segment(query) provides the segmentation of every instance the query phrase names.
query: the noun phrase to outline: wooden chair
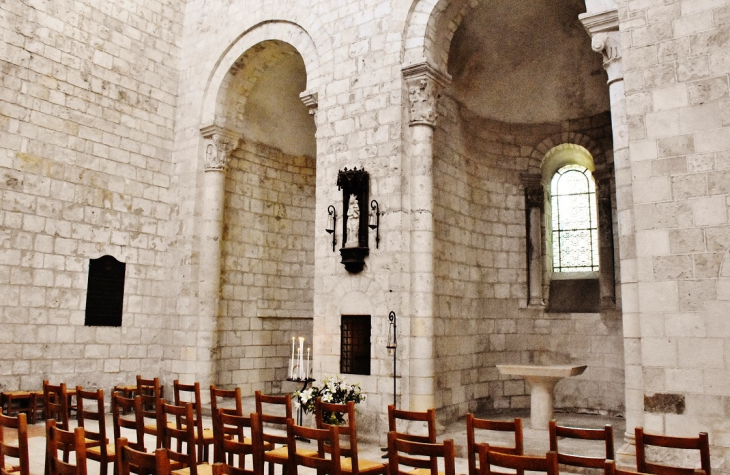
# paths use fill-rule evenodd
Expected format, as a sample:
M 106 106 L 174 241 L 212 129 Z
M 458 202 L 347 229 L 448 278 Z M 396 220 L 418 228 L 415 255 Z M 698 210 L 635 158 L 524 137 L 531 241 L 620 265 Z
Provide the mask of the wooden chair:
M 333 426 L 325 422 L 324 417 L 325 413 L 342 413 L 346 415 L 347 419 L 347 424 L 338 426 L 340 436 L 347 435 L 349 439 L 349 446 L 340 446 L 340 452 L 343 459 L 341 462 L 341 469 L 343 473 L 356 475 L 361 474 L 387 474 L 387 464 L 380 463 L 358 458 L 357 433 L 354 402 L 350 401 L 346 404 L 324 403 L 318 397 L 315 401 L 315 415 L 316 427 L 319 429 L 326 429 Z M 331 454 L 331 447 L 325 444 L 325 451 Z
M 161 389 L 158 378 L 148 379 L 143 379 L 141 375 L 137 375 L 137 395 L 141 397 L 142 407 L 141 406 L 143 419 L 153 419 L 155 422 L 151 423 L 145 422 L 143 430 L 145 434 L 149 434 L 157 437 L 158 444 L 159 440 L 156 422 L 157 419 L 157 403 L 162 397 Z M 156 448 L 160 448 L 159 444 Z
M 138 451 L 130 447 L 126 438 L 121 438 L 116 440 L 116 444 L 115 451 L 117 455 L 117 459 L 118 475 L 129 475 L 132 473 L 137 473 L 149 475 L 166 475 L 170 474 L 170 463 L 166 449 L 157 449 L 154 453 L 150 454 L 143 451 Z
M 416 442 L 429 443 L 436 443 L 436 433 L 435 410 L 429 409 L 423 412 L 402 410 L 396 409 L 394 405 L 388 405 L 388 412 L 389 432 L 395 432 L 397 438 Z M 427 430 L 427 435 L 421 435 L 405 432 L 399 432 L 397 427 L 399 419 L 408 423 L 417 422 L 425 422 Z
M 698 450 L 700 457 L 700 467 L 707 475 L 711 475 L 711 467 L 708 434 L 704 432 L 700 432 L 698 437 L 678 437 L 650 434 L 644 433 L 642 426 L 635 429 L 636 445 L 636 453 L 637 471 L 659 475 L 688 475 L 693 473 L 697 468 L 688 468 L 668 465 L 647 461 L 646 456 L 646 446 L 654 446 L 667 448 L 691 450 Z
M 4 409 L 6 416 L 14 416 L 14 414 L 24 413 L 27 414 L 27 421 L 33 424 L 35 420 L 36 392 L 30 391 L 6 391 L 4 392 L 0 392 L 0 414 L 2 414 Z
M 638 472 L 630 470 L 625 470 L 617 468 L 614 460 L 606 460 L 604 466 L 604 475 L 646 475 L 641 472 Z M 695 469 L 694 475 L 705 475 L 704 470 L 699 469 Z
M 112 416 L 114 436 L 114 440 L 118 440 L 122 437 L 121 428 L 135 431 L 135 442 L 131 444 L 125 436 L 127 446 L 137 451 L 146 452 L 144 440 L 144 420 L 142 414 L 141 401 L 141 397 L 137 396 L 131 399 L 123 396 L 119 392 L 112 394 Z M 123 414 L 133 413 L 133 419 L 126 418 Z
M 68 401 L 69 401 L 67 388 L 65 382 L 58 385 L 51 385 L 46 379 L 43 382 L 44 406 L 44 414 L 46 419 L 55 419 L 57 423 L 58 428 L 65 431 L 69 431 L 69 413 L 70 413 Z
M 75 428 L 73 432 L 63 430 L 58 427 L 56 419 L 46 419 L 46 464 L 49 475 L 87 475 L 85 434 L 83 428 L 79 427 Z M 58 452 L 63 446 L 64 458 L 67 456 L 66 448 L 72 448 L 75 452 L 75 464 L 71 464 L 66 460 L 59 459 Z
M 0 475 L 30 475 L 29 462 L 28 434 L 27 429 L 27 419 L 26 414 L 21 413 L 16 417 L 11 417 L 0 414 Z M 9 429 L 16 431 L 17 437 L 17 445 L 11 445 L 5 442 L 8 435 L 6 431 Z M 10 463 L 6 458 L 11 458 L 16 459 L 16 463 Z
M 269 475 L 274 475 L 274 464 L 281 464 L 285 475 L 289 459 L 289 452 L 286 446 L 288 442 L 288 437 L 265 431 L 263 426 L 266 424 L 277 426 L 281 428 L 286 428 L 287 420 L 292 419 L 292 408 L 291 395 L 287 394 L 282 396 L 264 395 L 259 391 L 255 391 L 256 412 L 258 415 L 261 423 L 259 436 L 265 446 L 263 454 L 263 461 L 268 463 L 269 471 Z M 284 412 L 284 415 L 264 412 L 264 404 L 268 410 L 278 408 L 279 413 Z M 300 449 L 300 455 L 312 455 L 318 452 L 304 449 Z M 283 446 L 277 448 L 275 444 L 280 444 Z
M 214 460 L 219 463 L 224 463 L 226 467 L 225 473 L 232 475 L 259 475 L 263 473 L 263 446 L 261 438 L 261 424 L 258 414 L 252 413 L 249 417 L 225 413 L 223 409 L 218 409 L 217 423 L 214 427 L 215 440 L 214 449 Z M 252 470 L 246 470 L 245 458 L 249 453 L 252 457 Z M 251 438 L 244 438 L 244 432 L 247 427 L 251 433 Z M 223 430 L 224 426 L 235 429 L 227 432 Z M 235 438 L 227 436 L 232 433 L 236 434 Z M 236 456 L 239 462 L 234 466 Z
M 455 475 L 455 454 L 454 443 L 452 439 L 445 440 L 441 443 L 431 443 L 417 442 L 400 438 L 395 431 L 389 431 L 388 436 L 389 475 Z M 441 457 L 444 461 L 444 472 L 438 471 L 437 459 Z M 407 470 L 401 469 L 404 465 L 411 468 Z
M 557 452 L 558 463 L 576 467 L 593 468 L 605 468 L 605 460 L 614 459 L 614 444 L 612 426 L 608 424 L 602 429 L 577 428 L 558 425 L 554 419 L 549 422 L 549 431 L 550 451 Z M 604 441 L 605 445 L 605 457 L 584 456 L 559 452 L 558 446 L 558 437 L 596 441 Z
M 341 475 L 341 461 L 339 427 L 333 425 L 326 429 L 309 428 L 296 425 L 291 417 L 287 422 L 287 436 L 288 440 L 287 447 L 289 453 L 290 469 L 289 475 L 298 475 L 298 467 L 302 466 L 314 469 L 319 473 L 325 473 L 331 475 Z M 297 450 L 297 438 L 308 439 L 317 443 L 318 451 Z M 324 446 L 329 446 L 329 458 L 326 454 Z
M 106 425 L 104 407 L 104 393 L 102 389 L 95 391 L 84 391 L 81 386 L 76 386 L 76 393 L 77 415 L 78 426 L 84 428 L 86 439 L 94 442 L 87 443 L 86 455 L 88 459 L 100 462 L 100 475 L 107 475 L 108 464 L 113 462 L 115 458 L 115 443 L 110 444 L 106 435 Z M 98 430 L 97 432 L 90 431 L 85 424 L 86 420 L 93 420 L 97 422 Z M 90 408 L 86 408 L 84 404 L 85 400 L 90 402 Z
M 196 382 L 190 385 L 181 383 L 176 379 L 174 382 L 174 397 L 175 405 L 179 406 L 186 402 L 190 402 L 193 408 L 196 442 L 198 449 L 198 460 L 205 462 L 209 462 L 209 447 L 213 445 L 214 441 L 214 437 L 212 429 L 203 427 L 203 422 L 201 401 L 200 384 Z M 188 397 L 183 400 L 183 394 L 188 394 Z
M 524 455 L 523 443 L 522 420 L 516 417 L 513 421 L 500 421 L 476 418 L 473 414 L 469 413 L 466 418 L 467 452 L 469 475 L 479 475 L 480 471 L 477 465 L 478 451 L 478 447 L 480 444 L 476 442 L 476 430 L 485 431 L 514 432 L 514 446 L 502 446 L 490 445 L 491 450 L 516 455 Z M 517 475 L 521 475 L 520 471 Z
M 214 385 L 210 385 L 211 414 L 214 430 L 215 432 L 215 427 L 218 422 L 217 420 L 219 399 L 224 400 L 232 400 L 233 408 L 228 404 L 224 407 L 220 407 L 224 414 L 243 416 L 241 391 L 239 387 L 232 390 L 219 389 Z M 243 434 L 232 433 L 233 427 L 225 425 L 222 428 L 227 437 L 237 437 L 244 438 Z
M 179 475 L 209 475 L 212 473 L 210 464 L 198 464 L 196 453 L 196 445 L 193 409 L 191 403 L 184 403 L 180 406 L 168 404 L 163 400 L 159 400 L 157 405 L 158 409 L 157 425 L 158 429 L 158 440 L 157 445 L 167 449 L 171 464 L 172 474 Z M 175 418 L 175 424 L 169 424 L 168 415 Z M 175 440 L 176 450 L 172 449 Z
M 479 444 L 479 449 L 480 469 L 481 475 L 490 475 L 495 472 L 492 471 L 492 466 L 511 469 L 516 471 L 525 472 L 523 471 L 543 472 L 549 475 L 559 475 L 557 453 L 548 451 L 545 457 L 508 454 L 490 450 L 489 444 Z

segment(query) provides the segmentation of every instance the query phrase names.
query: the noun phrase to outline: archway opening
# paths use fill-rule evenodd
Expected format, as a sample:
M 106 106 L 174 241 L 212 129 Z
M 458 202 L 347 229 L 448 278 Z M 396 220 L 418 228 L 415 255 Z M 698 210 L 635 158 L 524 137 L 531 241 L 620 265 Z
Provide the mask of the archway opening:
M 439 119 L 434 136 L 434 179 L 436 246 L 436 307 L 443 324 L 436 326 L 438 359 L 447 361 L 437 378 L 442 415 L 454 418 L 469 410 L 497 411 L 529 407 L 529 389 L 522 380 L 501 380 L 494 364 L 503 363 L 563 364 L 590 361 L 593 367 L 580 378 L 563 382 L 556 393 L 556 405 L 567 410 L 621 413 L 624 399 L 621 324 L 616 312 L 574 313 L 550 313 L 544 305 L 532 305 L 529 298 L 529 256 L 537 252 L 544 261 L 546 241 L 544 222 L 536 218 L 537 249 L 529 249 L 530 201 L 546 202 L 539 163 L 534 157 L 534 150 L 543 142 L 580 143 L 579 137 L 590 137 L 598 150 L 612 151 L 609 96 L 600 56 L 591 51 L 590 40 L 577 16 L 586 10 L 583 1 L 556 2 L 545 0 L 516 4 L 491 0 L 483 0 L 458 22 L 462 9 L 453 2 L 433 10 L 442 17 L 431 23 L 438 25 L 458 24 L 449 43 L 447 69 L 452 78 L 439 103 Z M 610 152 L 595 157 L 597 171 L 612 169 Z M 449 35 L 438 31 L 433 34 L 440 49 Z M 540 193 L 528 195 L 526 182 L 535 183 Z M 607 343 L 600 348 L 594 344 L 598 339 Z
M 238 385 L 247 396 L 257 389 L 267 392 L 278 392 L 287 376 L 292 337 L 303 336 L 310 347 L 312 339 L 314 257 L 315 171 L 316 144 L 314 119 L 298 96 L 306 87 L 306 72 L 304 62 L 294 47 L 287 43 L 272 40 L 257 44 L 244 53 L 229 72 L 218 100 L 217 115 L 223 126 L 242 136 L 241 144 L 231 158 L 226 178 L 222 265 L 222 299 L 219 324 L 220 357 L 218 375 L 219 385 Z

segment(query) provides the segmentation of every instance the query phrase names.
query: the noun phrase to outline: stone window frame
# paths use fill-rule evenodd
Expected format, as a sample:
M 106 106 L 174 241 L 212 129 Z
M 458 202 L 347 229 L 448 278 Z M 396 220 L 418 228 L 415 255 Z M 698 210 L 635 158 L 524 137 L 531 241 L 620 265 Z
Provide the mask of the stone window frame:
M 525 192 L 525 204 L 527 251 L 527 303 L 529 307 L 549 307 L 550 299 L 550 285 L 553 280 L 597 279 L 600 290 L 600 308 L 615 308 L 615 288 L 611 194 L 612 173 L 608 171 L 596 171 L 594 156 L 586 147 L 573 143 L 567 142 L 554 146 L 546 151 L 541 161 L 539 171 L 522 175 L 522 180 Z M 553 266 L 552 219 L 550 184 L 555 173 L 566 165 L 579 165 L 590 171 L 593 176 L 596 187 L 596 202 L 598 217 L 599 264 L 598 271 L 590 272 L 554 272 Z

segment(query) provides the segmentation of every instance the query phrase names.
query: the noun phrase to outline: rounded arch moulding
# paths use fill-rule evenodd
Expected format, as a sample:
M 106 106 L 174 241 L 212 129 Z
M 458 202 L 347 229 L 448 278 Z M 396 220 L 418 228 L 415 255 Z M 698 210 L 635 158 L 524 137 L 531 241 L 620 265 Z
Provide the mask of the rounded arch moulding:
M 221 87 L 224 87 L 226 77 L 242 55 L 255 46 L 266 41 L 279 41 L 289 44 L 302 56 L 305 66 L 307 77 L 307 89 L 302 93 L 302 97 L 316 97 L 316 93 L 322 81 L 320 66 L 320 60 L 317 46 L 308 32 L 296 23 L 283 20 L 272 20 L 259 23 L 244 32 L 226 48 L 215 65 L 208 80 L 203 97 L 200 122 L 202 128 L 219 122 L 216 117 L 217 101 Z

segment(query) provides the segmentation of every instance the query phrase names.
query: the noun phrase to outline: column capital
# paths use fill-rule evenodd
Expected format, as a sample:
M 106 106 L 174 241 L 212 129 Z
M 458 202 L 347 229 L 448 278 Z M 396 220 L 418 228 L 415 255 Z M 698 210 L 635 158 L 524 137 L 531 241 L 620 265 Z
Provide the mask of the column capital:
M 316 120 L 316 115 L 318 111 L 318 94 L 316 91 L 306 90 L 299 94 L 300 99 L 308 109 L 310 115 L 315 116 Z
M 603 65 L 608 75 L 608 84 L 618 81 L 623 79 L 623 69 L 621 63 L 621 59 L 622 55 L 619 28 L 619 19 L 617 10 L 609 10 L 604 12 L 594 13 L 587 13 L 579 15 L 579 19 L 592 39 L 592 50 L 603 55 Z
M 527 208 L 538 208 L 542 209 L 544 201 L 544 192 L 541 175 L 526 174 L 522 174 L 520 176 L 525 192 L 525 203 Z
M 203 126 L 200 130 L 205 142 L 204 161 L 205 171 L 225 171 L 227 165 L 231 155 L 238 147 L 240 136 L 234 132 L 214 124 Z
M 436 110 L 437 104 L 437 100 L 440 96 L 440 89 L 449 84 L 451 80 L 450 76 L 439 71 L 426 62 L 407 66 L 401 69 L 408 88 L 409 110 L 409 126 L 426 125 L 434 128 L 438 115 Z

